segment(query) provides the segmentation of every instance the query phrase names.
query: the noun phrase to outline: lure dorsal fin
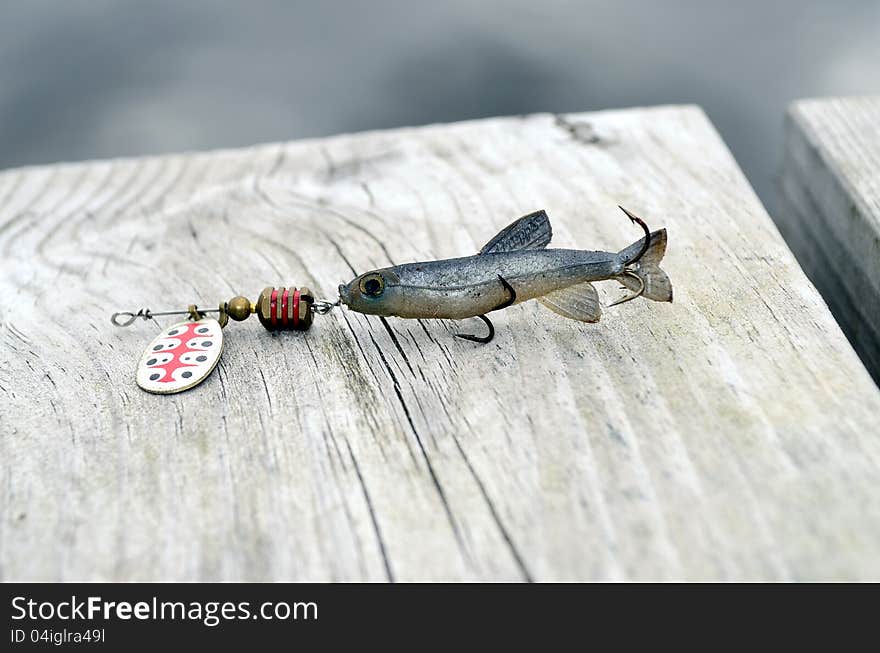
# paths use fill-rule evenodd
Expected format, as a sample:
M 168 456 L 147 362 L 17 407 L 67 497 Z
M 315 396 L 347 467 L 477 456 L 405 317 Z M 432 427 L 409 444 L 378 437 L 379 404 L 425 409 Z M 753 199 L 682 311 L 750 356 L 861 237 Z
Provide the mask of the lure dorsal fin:
M 552 292 L 538 298 L 539 302 L 552 311 L 567 318 L 584 322 L 599 322 L 601 315 L 601 307 L 596 289 L 590 282 L 585 282 Z
M 524 216 L 518 219 L 503 229 L 480 250 L 479 254 L 507 252 L 530 249 L 542 249 L 548 245 L 552 237 L 552 230 L 548 216 L 543 209 Z

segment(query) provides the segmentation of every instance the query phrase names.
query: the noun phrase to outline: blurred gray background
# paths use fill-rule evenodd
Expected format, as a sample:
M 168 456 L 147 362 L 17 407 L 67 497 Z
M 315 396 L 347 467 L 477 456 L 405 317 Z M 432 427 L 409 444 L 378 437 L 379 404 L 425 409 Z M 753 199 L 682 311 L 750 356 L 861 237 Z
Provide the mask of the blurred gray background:
M 797 97 L 880 92 L 880 2 L 867 0 L 714 1 L 468 1 L 260 2 L 57 0 L 1 1 L 0 6 L 0 168 L 50 162 L 242 145 L 359 130 L 541 111 L 562 112 L 666 103 L 698 103 L 706 109 L 769 208 L 775 204 L 774 178 L 781 154 L 783 113 L 788 102 Z

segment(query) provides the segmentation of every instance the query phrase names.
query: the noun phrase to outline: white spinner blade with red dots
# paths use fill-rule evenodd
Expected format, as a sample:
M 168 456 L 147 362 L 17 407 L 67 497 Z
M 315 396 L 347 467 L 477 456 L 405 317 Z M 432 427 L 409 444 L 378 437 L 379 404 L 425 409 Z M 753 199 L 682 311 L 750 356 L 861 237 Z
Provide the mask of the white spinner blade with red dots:
M 169 394 L 186 390 L 200 383 L 211 373 L 219 361 L 223 344 L 222 328 L 214 318 L 203 317 L 197 321 L 180 322 L 167 328 L 148 345 L 137 367 L 136 380 L 138 385 L 146 391 L 159 394 Z

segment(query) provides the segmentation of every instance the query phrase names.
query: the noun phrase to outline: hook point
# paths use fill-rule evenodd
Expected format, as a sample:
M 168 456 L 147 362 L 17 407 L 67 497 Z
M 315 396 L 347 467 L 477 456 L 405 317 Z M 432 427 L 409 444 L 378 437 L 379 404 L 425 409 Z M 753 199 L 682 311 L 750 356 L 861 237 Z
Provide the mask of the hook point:
M 479 315 L 474 317 L 476 317 L 482 320 L 489 328 L 489 333 L 485 336 L 479 336 L 472 334 L 462 334 L 456 333 L 455 336 L 463 339 L 482 344 L 487 344 L 493 340 L 495 334 L 495 330 L 493 325 L 489 318 L 484 315 Z

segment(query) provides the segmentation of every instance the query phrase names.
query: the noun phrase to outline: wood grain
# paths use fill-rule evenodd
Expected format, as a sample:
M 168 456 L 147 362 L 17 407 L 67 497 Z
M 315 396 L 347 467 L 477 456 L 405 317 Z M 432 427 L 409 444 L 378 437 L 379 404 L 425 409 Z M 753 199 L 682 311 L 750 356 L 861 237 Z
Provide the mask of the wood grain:
M 562 116 L 539 115 L 353 135 L 237 150 L 11 170 L 0 175 L 0 425 L 0 577 L 5 580 L 456 580 L 880 579 L 880 395 L 813 286 L 801 271 L 714 129 L 698 107 L 666 107 Z M 214 304 L 240 292 L 254 297 L 264 285 L 308 285 L 326 297 L 356 272 L 393 263 L 472 253 L 514 217 L 544 207 L 553 221 L 555 246 L 615 250 L 640 236 L 615 206 L 620 203 L 670 231 L 665 267 L 676 286 L 674 305 L 637 301 L 609 310 L 595 326 L 567 321 L 531 302 L 496 314 L 497 339 L 485 347 L 451 337 L 456 323 L 372 318 L 341 310 L 319 319 L 310 332 L 272 335 L 253 321 L 227 326 L 223 359 L 214 375 L 195 390 L 175 396 L 151 396 L 134 386 L 134 365 L 159 324 L 114 329 L 107 318 L 113 310 Z
M 880 97 L 807 99 L 793 103 L 787 115 L 785 156 L 781 181 L 783 208 L 777 220 L 783 234 L 809 277 L 816 285 L 875 380 L 880 382 Z

